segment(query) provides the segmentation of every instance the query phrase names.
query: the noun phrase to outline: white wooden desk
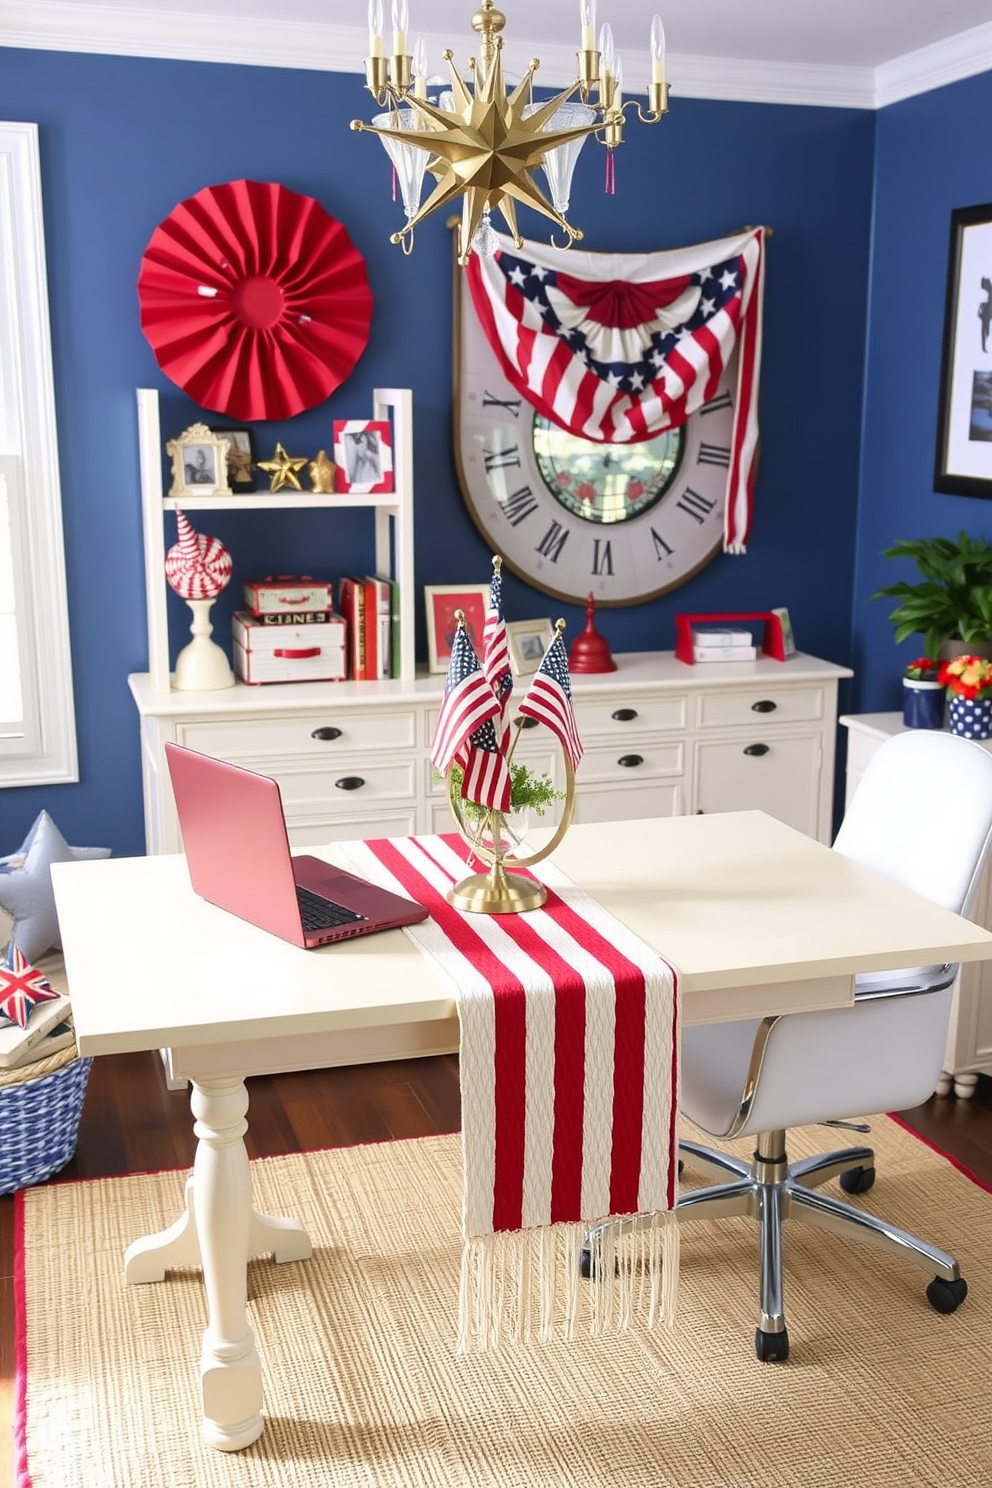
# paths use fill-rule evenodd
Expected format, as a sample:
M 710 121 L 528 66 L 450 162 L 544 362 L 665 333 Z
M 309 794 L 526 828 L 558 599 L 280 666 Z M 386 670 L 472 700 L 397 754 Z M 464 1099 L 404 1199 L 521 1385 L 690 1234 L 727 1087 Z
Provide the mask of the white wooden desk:
M 424 1025 L 425 1045 L 450 1046 L 454 1009 L 430 962 L 399 930 L 313 952 L 299 950 L 195 898 L 182 856 L 55 864 L 53 878 L 79 1050 L 84 1055 L 167 1047 L 174 1072 L 190 1079 L 198 1143 L 192 1182 L 195 1206 L 167 1232 L 129 1247 L 128 1280 L 160 1279 L 167 1265 L 202 1261 L 209 1316 L 201 1360 L 205 1438 L 217 1448 L 236 1451 L 262 1433 L 262 1376 L 246 1311 L 246 1268 L 249 1255 L 272 1250 L 280 1261 L 309 1255 L 308 1238 L 293 1221 L 270 1221 L 252 1213 L 246 1148 L 247 1076 L 280 1069 L 319 1067 L 337 1042 L 393 1026 Z M 848 1004 L 857 971 L 957 960 L 992 959 L 992 933 L 929 903 L 760 812 L 575 826 L 554 856 L 555 864 L 677 967 L 685 1023 Z

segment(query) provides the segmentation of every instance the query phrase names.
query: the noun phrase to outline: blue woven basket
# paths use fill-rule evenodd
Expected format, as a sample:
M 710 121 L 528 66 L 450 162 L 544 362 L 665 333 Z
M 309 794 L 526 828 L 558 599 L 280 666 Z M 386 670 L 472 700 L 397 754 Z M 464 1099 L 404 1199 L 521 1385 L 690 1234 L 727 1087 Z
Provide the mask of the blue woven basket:
M 0 1195 L 43 1181 L 67 1164 L 74 1154 L 92 1058 L 78 1058 L 70 1049 L 68 1062 L 50 1073 L 30 1079 L 30 1065 L 25 1072 L 28 1078 L 0 1087 Z

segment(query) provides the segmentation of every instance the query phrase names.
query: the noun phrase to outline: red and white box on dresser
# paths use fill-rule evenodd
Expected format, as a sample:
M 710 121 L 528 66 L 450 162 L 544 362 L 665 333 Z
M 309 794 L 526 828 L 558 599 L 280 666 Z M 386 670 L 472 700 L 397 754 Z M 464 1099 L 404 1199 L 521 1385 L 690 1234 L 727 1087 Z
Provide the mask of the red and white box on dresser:
M 237 676 L 248 685 L 300 681 L 335 681 L 347 678 L 346 621 L 333 611 L 332 584 L 307 577 L 277 576 L 243 585 L 244 609 L 235 612 L 232 621 L 234 664 Z

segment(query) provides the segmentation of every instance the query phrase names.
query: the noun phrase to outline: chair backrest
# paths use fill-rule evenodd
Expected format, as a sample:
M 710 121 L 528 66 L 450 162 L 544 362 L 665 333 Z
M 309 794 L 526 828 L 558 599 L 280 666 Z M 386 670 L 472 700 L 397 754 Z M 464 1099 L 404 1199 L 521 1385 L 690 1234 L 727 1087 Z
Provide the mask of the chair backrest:
M 917 729 L 887 739 L 871 759 L 845 815 L 834 844 L 836 850 L 950 910 L 966 914 L 977 885 L 992 832 L 992 754 L 973 741 L 942 731 Z

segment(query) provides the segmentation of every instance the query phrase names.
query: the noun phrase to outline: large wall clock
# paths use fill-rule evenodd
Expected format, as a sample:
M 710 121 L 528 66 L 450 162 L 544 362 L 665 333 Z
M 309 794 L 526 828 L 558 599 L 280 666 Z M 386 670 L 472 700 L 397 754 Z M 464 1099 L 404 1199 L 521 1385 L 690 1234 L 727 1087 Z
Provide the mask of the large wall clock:
M 681 427 L 636 445 L 600 444 L 573 436 L 539 415 L 505 377 L 475 313 L 470 295 L 456 270 L 454 426 L 455 460 L 462 494 L 477 528 L 512 571 L 540 590 L 559 599 L 583 602 L 591 592 L 602 606 L 629 605 L 653 598 L 684 583 L 721 550 L 737 375 L 736 357 L 732 358 L 712 400 Z

